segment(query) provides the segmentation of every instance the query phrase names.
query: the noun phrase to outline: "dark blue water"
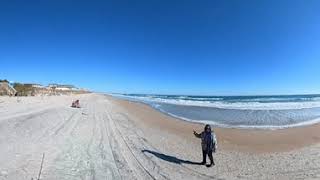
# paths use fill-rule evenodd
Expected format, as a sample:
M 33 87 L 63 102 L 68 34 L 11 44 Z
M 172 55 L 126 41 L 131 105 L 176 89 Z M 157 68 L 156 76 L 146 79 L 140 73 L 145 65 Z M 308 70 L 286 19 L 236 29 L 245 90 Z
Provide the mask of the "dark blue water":
M 307 125 L 316 123 L 320 121 L 320 95 L 293 95 L 261 96 L 196 96 L 174 95 L 152 95 L 130 94 L 123 95 L 116 95 L 119 97 L 134 101 L 137 101 L 145 103 L 162 112 L 178 118 L 190 121 L 195 121 L 213 124 L 217 126 L 241 128 L 263 128 L 272 129 L 283 128 Z

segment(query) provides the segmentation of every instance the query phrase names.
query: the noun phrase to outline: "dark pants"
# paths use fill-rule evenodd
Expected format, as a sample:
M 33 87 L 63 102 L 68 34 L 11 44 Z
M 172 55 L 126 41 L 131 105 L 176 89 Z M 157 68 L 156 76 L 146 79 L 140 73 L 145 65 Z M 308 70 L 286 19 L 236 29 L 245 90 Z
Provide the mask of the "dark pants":
M 205 164 L 206 162 L 206 156 L 208 155 L 212 165 L 213 163 L 214 165 L 213 156 L 212 155 L 213 151 L 211 150 L 208 151 L 204 150 L 202 151 L 203 155 L 203 159 L 202 163 Z

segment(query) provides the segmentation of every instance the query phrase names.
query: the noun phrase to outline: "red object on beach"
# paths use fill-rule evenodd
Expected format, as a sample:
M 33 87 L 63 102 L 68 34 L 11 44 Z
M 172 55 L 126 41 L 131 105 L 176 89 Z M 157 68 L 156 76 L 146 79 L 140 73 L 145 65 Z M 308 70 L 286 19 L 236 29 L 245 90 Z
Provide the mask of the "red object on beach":
M 71 107 L 76 108 L 80 108 L 80 105 L 79 100 L 75 100 L 77 101 L 73 101 Z

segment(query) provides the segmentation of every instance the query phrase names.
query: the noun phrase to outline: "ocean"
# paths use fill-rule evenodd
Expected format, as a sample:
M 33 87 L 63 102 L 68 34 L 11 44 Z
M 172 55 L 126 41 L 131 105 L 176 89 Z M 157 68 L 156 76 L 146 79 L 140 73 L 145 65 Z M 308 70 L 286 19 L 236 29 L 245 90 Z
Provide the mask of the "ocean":
M 177 95 L 158 95 L 136 94 L 111 94 L 114 96 L 128 100 L 144 103 L 161 112 L 180 119 L 188 121 L 206 123 L 219 127 L 236 128 L 274 129 L 280 129 L 314 124 L 320 122 L 320 95 L 287 95 L 265 96 L 199 96 Z

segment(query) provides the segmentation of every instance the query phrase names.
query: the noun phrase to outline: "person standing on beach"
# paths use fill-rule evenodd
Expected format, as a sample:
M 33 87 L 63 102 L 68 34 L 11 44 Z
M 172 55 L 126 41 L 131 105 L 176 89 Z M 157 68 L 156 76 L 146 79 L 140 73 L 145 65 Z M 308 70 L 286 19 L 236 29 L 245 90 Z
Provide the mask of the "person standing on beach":
M 212 154 L 214 152 L 215 154 L 217 147 L 217 141 L 215 133 L 211 130 L 211 126 L 207 124 L 208 125 L 205 125 L 204 131 L 199 134 L 195 131 L 194 130 L 194 134 L 197 138 L 201 138 L 203 160 L 201 164 L 204 165 L 206 164 L 206 156 L 208 155 L 211 162 L 210 163 L 207 167 L 211 167 L 211 166 L 215 165 Z

